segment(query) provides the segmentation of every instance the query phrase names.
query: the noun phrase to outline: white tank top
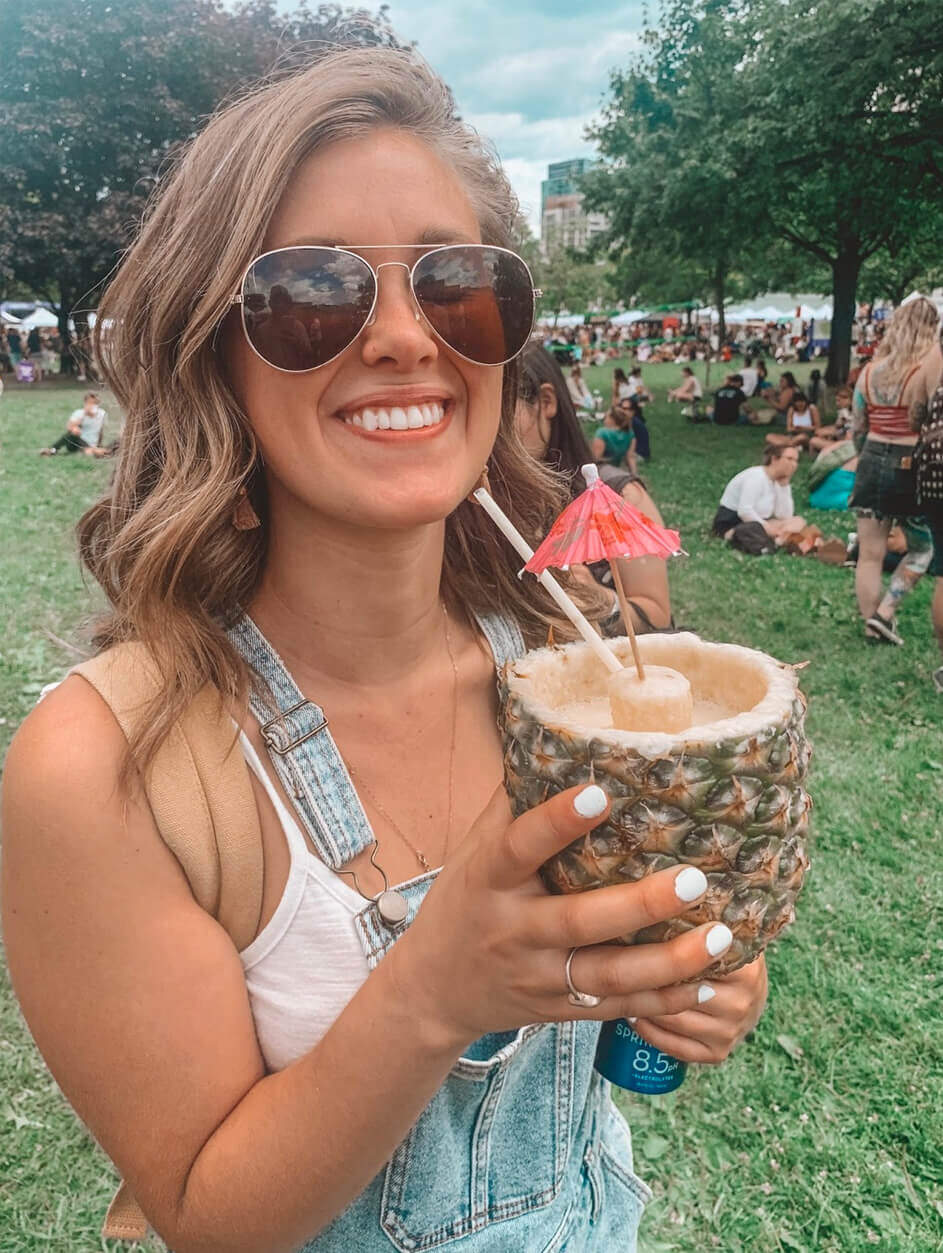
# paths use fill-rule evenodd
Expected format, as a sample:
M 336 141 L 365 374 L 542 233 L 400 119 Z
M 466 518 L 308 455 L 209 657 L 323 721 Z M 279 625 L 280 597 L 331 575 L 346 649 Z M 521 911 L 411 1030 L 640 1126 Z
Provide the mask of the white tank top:
M 276 791 L 249 739 L 240 731 L 240 741 L 246 761 L 266 789 L 282 825 L 290 852 L 290 867 L 285 890 L 272 918 L 251 944 L 240 953 L 260 1050 L 270 1071 L 277 1071 L 292 1063 L 315 1046 L 367 978 L 369 969 L 353 919 L 368 904 L 355 890 L 334 873 L 310 850 L 298 825 Z

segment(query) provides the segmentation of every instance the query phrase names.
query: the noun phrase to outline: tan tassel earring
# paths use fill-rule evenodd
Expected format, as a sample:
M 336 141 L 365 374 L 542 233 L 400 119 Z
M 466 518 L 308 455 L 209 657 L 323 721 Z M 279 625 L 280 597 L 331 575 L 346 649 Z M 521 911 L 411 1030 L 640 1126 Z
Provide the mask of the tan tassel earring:
M 259 527 L 262 523 L 253 506 L 244 486 L 239 493 L 232 517 L 232 525 L 238 531 L 248 531 Z

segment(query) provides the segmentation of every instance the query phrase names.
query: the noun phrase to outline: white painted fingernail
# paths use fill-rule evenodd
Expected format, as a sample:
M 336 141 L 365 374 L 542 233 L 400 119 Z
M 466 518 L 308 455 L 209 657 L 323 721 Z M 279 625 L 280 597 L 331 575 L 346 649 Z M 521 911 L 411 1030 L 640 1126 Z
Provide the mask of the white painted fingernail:
M 609 800 L 603 789 L 594 783 L 586 787 L 576 795 L 573 802 L 574 808 L 578 815 L 585 818 L 599 817 L 606 809 Z
M 706 945 L 708 953 L 712 956 L 718 956 L 726 950 L 731 945 L 733 938 L 732 932 L 726 925 L 721 923 L 714 926 L 706 935 Z
M 714 998 L 716 994 L 715 990 L 708 984 L 701 984 L 698 988 L 698 1003 L 702 1004 L 707 1002 Z
M 633 1017 L 628 1017 L 627 1020 L 630 1023 L 635 1023 L 637 1020 L 637 1016 Z
M 683 902 L 690 902 L 696 899 L 706 891 L 708 884 L 706 877 L 701 870 L 693 866 L 688 866 L 681 870 L 675 879 L 674 884 L 676 894 Z

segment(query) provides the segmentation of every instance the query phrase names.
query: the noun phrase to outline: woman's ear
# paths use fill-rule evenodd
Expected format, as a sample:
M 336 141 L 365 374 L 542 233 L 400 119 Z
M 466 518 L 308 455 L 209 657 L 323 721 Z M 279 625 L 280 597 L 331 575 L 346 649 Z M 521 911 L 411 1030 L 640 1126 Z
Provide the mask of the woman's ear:
M 541 383 L 539 391 L 540 417 L 549 421 L 551 419 L 556 416 L 558 409 L 558 403 L 555 389 L 551 383 Z

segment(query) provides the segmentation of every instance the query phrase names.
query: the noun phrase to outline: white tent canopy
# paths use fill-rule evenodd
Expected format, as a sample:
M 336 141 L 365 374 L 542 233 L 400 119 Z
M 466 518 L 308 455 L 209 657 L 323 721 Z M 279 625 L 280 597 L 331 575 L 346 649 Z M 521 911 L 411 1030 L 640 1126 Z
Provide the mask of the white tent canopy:
M 628 326 L 646 320 L 649 316 L 648 312 L 643 310 L 629 310 L 618 314 L 609 320 L 612 326 Z
M 556 318 L 552 315 L 542 316 L 537 320 L 539 325 L 552 328 L 572 328 L 578 326 L 583 325 L 585 321 L 584 315 L 580 314 L 561 313 Z
M 58 320 L 56 316 L 49 311 L 42 307 L 37 307 L 34 311 L 20 322 L 20 328 L 28 330 L 36 327 L 45 328 L 58 327 Z

